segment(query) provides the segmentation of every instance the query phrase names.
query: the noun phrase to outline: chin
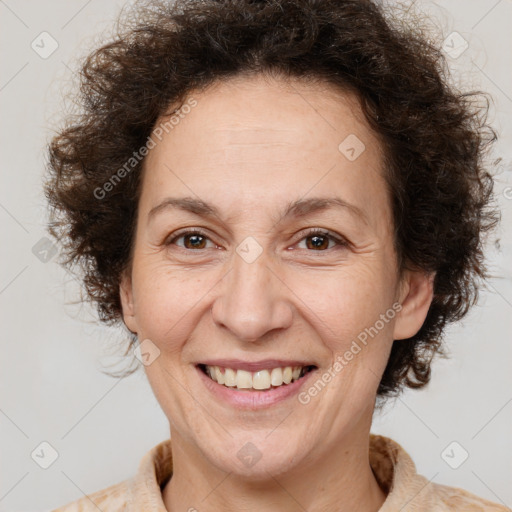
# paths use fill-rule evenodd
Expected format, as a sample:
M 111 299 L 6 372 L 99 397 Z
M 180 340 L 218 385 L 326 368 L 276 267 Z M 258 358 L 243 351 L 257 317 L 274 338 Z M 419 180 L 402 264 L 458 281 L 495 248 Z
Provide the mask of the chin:
M 209 457 L 214 465 L 224 472 L 231 473 L 242 478 L 249 478 L 254 481 L 267 481 L 272 477 L 289 471 L 305 453 L 304 442 L 294 442 L 285 431 L 280 433 L 266 429 L 265 430 L 250 434 L 247 430 L 240 431 L 238 435 L 231 430 L 233 435 L 227 447 L 224 439 L 220 443 L 212 442 L 207 452 Z M 218 448 L 212 450 L 213 445 Z M 302 440 L 305 436 L 299 436 Z

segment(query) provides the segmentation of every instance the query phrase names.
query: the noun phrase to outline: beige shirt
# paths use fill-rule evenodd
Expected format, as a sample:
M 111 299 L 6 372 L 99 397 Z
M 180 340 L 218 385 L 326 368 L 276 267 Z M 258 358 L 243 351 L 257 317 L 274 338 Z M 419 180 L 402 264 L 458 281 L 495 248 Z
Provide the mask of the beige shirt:
M 487 501 L 461 489 L 433 483 L 417 473 L 415 465 L 411 458 L 399 444 L 386 437 L 370 434 L 370 464 L 378 481 L 388 495 L 379 512 L 424 512 L 459 511 L 470 512 L 483 511 L 510 512 L 510 508 Z M 51 512 L 121 512 L 167 512 L 162 499 L 162 490 L 172 474 L 172 464 L 171 441 L 168 439 L 154 447 L 142 458 L 137 474 L 132 478 L 77 500 Z M 193 505 L 189 510 L 194 511 Z

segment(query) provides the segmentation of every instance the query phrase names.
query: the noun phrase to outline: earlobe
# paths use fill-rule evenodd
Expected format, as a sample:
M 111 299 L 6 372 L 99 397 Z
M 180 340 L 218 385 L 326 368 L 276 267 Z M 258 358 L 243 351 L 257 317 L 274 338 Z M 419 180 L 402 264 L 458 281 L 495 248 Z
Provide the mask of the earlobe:
M 416 271 L 407 271 L 401 290 L 401 301 L 402 308 L 396 318 L 393 337 L 394 340 L 405 339 L 412 337 L 421 329 L 429 310 L 433 297 L 433 293 L 435 273 L 429 273 L 420 270 Z
M 128 329 L 133 333 L 137 334 L 137 331 L 135 315 L 135 310 L 133 298 L 132 281 L 130 276 L 125 272 L 121 276 L 119 291 L 122 309 L 123 320 Z

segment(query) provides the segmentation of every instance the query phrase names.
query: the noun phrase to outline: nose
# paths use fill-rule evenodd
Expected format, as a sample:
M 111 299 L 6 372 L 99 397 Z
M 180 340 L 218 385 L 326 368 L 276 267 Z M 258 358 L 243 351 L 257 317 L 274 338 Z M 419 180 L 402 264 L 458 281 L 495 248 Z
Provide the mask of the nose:
M 219 326 L 229 330 L 236 339 L 251 342 L 260 340 L 268 333 L 276 329 L 285 329 L 291 325 L 293 312 L 289 297 L 292 292 L 282 281 L 270 266 L 268 259 L 263 252 L 255 261 L 249 263 L 235 253 L 232 270 L 218 284 L 220 291 L 211 309 L 214 322 Z

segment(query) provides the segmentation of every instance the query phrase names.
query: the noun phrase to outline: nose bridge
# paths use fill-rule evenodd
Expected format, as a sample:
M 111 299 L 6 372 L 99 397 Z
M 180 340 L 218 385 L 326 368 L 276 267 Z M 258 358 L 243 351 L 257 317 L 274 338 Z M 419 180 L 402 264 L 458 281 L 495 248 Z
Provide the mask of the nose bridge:
M 223 280 L 222 292 L 217 298 L 212 308 L 212 314 L 215 322 L 230 330 L 237 339 L 248 341 L 255 341 L 262 338 L 268 331 L 289 326 L 292 315 L 291 309 L 283 292 L 283 285 L 271 269 L 271 263 L 261 247 L 256 245 L 255 241 L 246 239 L 237 249 L 237 253 L 233 255 L 233 268 Z

